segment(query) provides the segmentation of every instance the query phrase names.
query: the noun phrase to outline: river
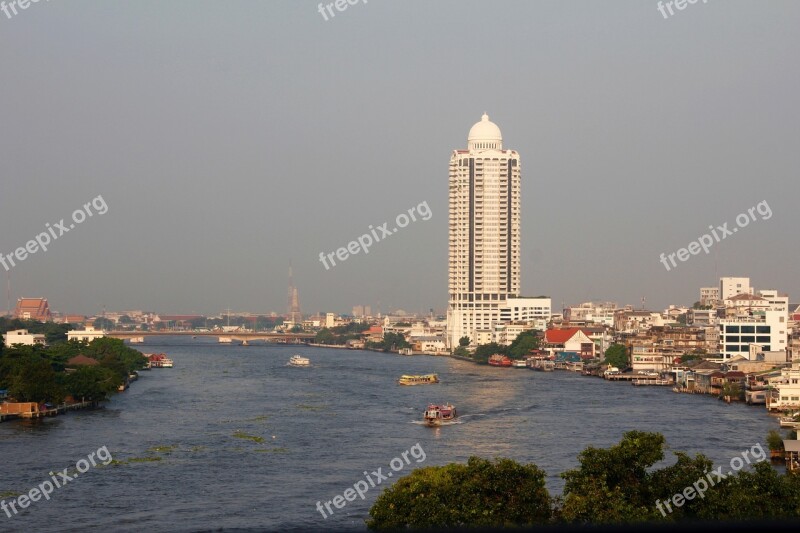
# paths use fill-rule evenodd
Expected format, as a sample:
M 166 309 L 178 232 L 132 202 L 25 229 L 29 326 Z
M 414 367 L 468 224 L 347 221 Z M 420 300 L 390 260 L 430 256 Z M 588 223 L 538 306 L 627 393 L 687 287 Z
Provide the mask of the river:
M 763 447 L 767 430 L 779 427 L 762 406 L 729 405 L 708 396 L 676 394 L 667 387 L 635 387 L 565 372 L 540 373 L 524 369 L 491 368 L 443 357 L 408 357 L 363 351 L 257 344 L 246 347 L 220 344 L 204 338 L 152 337 L 137 348 L 145 352 L 166 352 L 175 362 L 174 369 L 152 369 L 100 410 L 75 412 L 41 421 L 13 421 L 0 424 L 0 495 L 26 493 L 64 468 L 71 477 L 79 460 L 105 446 L 119 464 L 97 465 L 12 517 L 0 512 L 0 529 L 7 531 L 187 531 L 212 528 L 286 530 L 363 528 L 369 509 L 385 482 L 323 519 L 315 503 L 329 501 L 381 467 L 385 475 L 392 460 L 418 443 L 425 453 L 410 456 L 396 477 L 416 468 L 464 461 L 471 455 L 508 458 L 535 463 L 547 472 L 550 493 L 559 495 L 564 485 L 558 474 L 577 465 L 576 455 L 587 446 L 606 447 L 618 442 L 626 430 L 663 432 L 671 449 L 705 454 L 721 466 L 759 442 Z M 417 424 L 427 403 L 454 402 L 462 423 L 434 429 Z M 399 375 L 438 372 L 441 384 L 403 388 L 395 383 Z M 295 352 L 312 359 L 312 368 L 287 368 L 286 363 Z

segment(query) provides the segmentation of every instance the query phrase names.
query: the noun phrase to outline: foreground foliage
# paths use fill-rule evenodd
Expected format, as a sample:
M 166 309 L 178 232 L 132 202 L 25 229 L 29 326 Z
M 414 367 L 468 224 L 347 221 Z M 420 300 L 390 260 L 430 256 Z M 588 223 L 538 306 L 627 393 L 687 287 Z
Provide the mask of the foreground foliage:
M 370 510 L 369 528 L 375 530 L 418 528 L 523 526 L 537 524 L 625 524 L 649 522 L 721 521 L 738 521 L 758 519 L 783 519 L 800 517 L 800 475 L 780 474 L 765 460 L 768 454 L 752 452 L 750 466 L 722 478 L 712 475 L 715 470 L 726 475 L 731 470 L 727 464 L 723 470 L 714 467 L 711 460 L 701 454 L 691 457 L 683 452 L 675 452 L 676 463 L 660 468 L 653 466 L 664 459 L 665 439 L 660 433 L 631 431 L 617 444 L 608 448 L 588 447 L 578 455 L 578 467 L 560 475 L 565 481 L 563 497 L 551 498 L 544 485 L 545 473 L 533 464 L 523 465 L 508 459 L 486 460 L 472 456 L 466 465 L 452 464 L 415 470 L 382 493 Z M 686 494 L 687 488 L 702 486 L 700 480 L 705 480 L 706 488 L 701 496 L 680 499 L 681 506 L 675 504 L 674 496 Z
M 381 529 L 478 526 L 502 526 L 518 524 L 543 524 L 549 521 L 551 514 L 551 500 L 545 485 L 544 472 L 534 465 L 522 465 L 506 458 L 490 461 L 472 456 L 466 465 L 458 464 L 417 469 L 381 494 L 370 511 L 371 518 L 367 525 L 372 529 Z

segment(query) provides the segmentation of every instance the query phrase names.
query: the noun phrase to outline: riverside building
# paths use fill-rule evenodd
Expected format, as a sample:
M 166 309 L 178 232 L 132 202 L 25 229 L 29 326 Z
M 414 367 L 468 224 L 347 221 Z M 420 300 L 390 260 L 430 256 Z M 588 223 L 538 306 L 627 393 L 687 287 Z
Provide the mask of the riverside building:
M 499 325 L 521 319 L 549 317 L 551 304 L 549 298 L 520 298 L 521 275 L 520 242 L 521 207 L 520 202 L 521 173 L 520 156 L 516 151 L 503 149 L 502 136 L 499 128 L 485 113 L 469 132 L 467 149 L 452 151 L 449 168 L 449 302 L 447 316 L 447 337 L 450 348 L 456 347 L 461 337 L 469 337 L 475 345 Z

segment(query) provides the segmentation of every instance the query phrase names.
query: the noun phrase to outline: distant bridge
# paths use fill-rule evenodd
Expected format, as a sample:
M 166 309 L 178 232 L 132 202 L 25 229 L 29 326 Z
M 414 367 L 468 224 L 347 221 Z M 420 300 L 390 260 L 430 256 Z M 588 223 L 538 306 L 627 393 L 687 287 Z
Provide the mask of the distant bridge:
M 158 331 L 154 332 L 146 331 L 114 331 L 106 333 L 106 336 L 121 339 L 167 336 L 215 337 L 219 337 L 219 342 L 226 343 L 260 340 L 282 343 L 298 343 L 307 342 L 312 340 L 317 336 L 313 333 L 272 333 L 232 332 L 228 333 L 224 332 L 197 332 L 175 331 Z

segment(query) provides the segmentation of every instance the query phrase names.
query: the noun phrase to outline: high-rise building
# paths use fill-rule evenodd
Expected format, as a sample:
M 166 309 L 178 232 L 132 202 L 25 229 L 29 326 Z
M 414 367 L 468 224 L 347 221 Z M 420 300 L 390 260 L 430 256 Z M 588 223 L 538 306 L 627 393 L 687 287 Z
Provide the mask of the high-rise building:
M 501 129 L 484 114 L 481 120 L 472 127 L 468 136 L 468 149 L 452 151 L 449 168 L 449 304 L 447 316 L 448 341 L 451 347 L 457 346 L 460 338 L 467 335 L 474 343 L 481 333 L 488 331 L 501 321 L 501 309 L 506 308 L 508 301 L 520 295 L 520 195 L 521 179 L 519 154 L 513 150 L 503 150 Z

